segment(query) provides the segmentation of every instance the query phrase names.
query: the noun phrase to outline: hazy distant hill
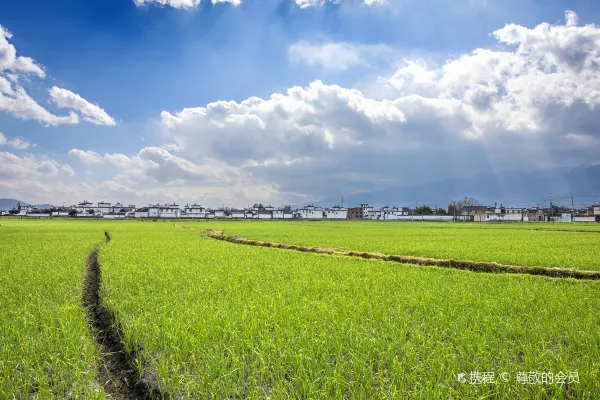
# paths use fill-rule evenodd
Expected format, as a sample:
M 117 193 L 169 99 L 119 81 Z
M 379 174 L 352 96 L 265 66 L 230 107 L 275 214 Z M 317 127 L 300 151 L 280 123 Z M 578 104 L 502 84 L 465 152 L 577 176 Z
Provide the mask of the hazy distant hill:
M 14 208 L 18 205 L 16 204 L 20 202 L 22 206 L 30 205 L 28 203 L 14 199 L 1 198 L 0 201 L 0 210 L 10 210 Z M 38 205 L 35 205 L 42 209 L 46 209 L 52 207 L 50 204 L 42 204 Z
M 376 206 L 391 205 L 414 207 L 417 203 L 445 207 L 450 201 L 468 196 L 476 198 L 483 204 L 503 203 L 508 206 L 518 206 L 527 207 L 538 203 L 542 206 L 549 206 L 551 195 L 557 205 L 571 205 L 571 195 L 573 195 L 577 207 L 600 201 L 600 165 L 573 168 L 529 172 L 515 171 L 504 172 L 493 175 L 481 174 L 462 179 L 451 179 L 428 184 L 416 184 L 394 187 L 383 190 L 331 197 L 310 203 L 302 203 L 324 206 L 330 206 L 340 203 L 340 197 L 344 196 L 344 206 L 357 206 L 363 202 Z

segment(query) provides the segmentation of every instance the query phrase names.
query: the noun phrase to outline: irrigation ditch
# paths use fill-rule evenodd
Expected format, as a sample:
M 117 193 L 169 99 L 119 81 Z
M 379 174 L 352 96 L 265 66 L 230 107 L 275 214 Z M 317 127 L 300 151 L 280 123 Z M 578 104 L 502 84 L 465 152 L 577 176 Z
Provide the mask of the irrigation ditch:
M 524 274 L 557 278 L 571 278 L 581 280 L 600 280 L 600 271 L 579 270 L 567 268 L 555 268 L 536 266 L 521 266 L 501 264 L 493 262 L 480 262 L 465 260 L 443 259 L 385 254 L 372 252 L 350 251 L 337 249 L 305 246 L 273 242 L 267 242 L 235 236 L 227 235 L 222 230 L 204 229 L 197 229 L 202 231 L 201 235 L 206 238 L 220 240 L 236 244 L 253 246 L 268 247 L 305 252 L 363 258 L 368 259 L 375 259 L 384 261 L 425 266 L 435 266 L 445 268 L 450 268 L 485 273 L 499 273 Z M 176 224 L 177 227 L 187 229 L 195 229 L 181 226 Z
M 82 303 L 87 315 L 88 322 L 96 342 L 100 349 L 99 381 L 106 393 L 117 399 L 155 399 L 170 398 L 161 392 L 147 373 L 141 378 L 135 362 L 137 356 L 135 352 L 128 352 L 122 341 L 123 336 L 121 326 L 115 321 L 114 314 L 103 305 L 100 293 L 101 283 L 101 269 L 97 254 L 102 246 L 98 246 L 88 255 L 83 290 Z M 111 239 L 110 233 L 104 232 L 107 244 Z

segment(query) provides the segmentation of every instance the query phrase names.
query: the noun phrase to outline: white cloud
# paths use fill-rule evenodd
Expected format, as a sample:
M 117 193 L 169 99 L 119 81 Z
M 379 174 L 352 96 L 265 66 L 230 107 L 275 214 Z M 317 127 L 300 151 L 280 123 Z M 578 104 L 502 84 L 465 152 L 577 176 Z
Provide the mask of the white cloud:
M 0 26 L 0 71 L 8 70 L 13 72 L 32 73 L 42 78 L 45 78 L 45 71 L 29 57 L 16 56 L 16 48 L 8 40 L 12 38 L 12 34 L 1 25 Z
M 161 113 L 163 141 L 155 147 L 145 147 L 135 154 L 109 153 L 102 155 L 92 151 L 72 150 L 70 155 L 107 176 L 88 186 L 73 186 L 77 193 L 97 193 L 101 190 L 134 201 L 176 201 L 183 199 L 214 205 L 222 204 L 243 205 L 260 201 L 278 204 L 316 199 L 327 196 L 380 189 L 404 183 L 427 182 L 479 172 L 490 174 L 516 168 L 522 170 L 576 165 L 597 160 L 600 130 L 600 29 L 593 25 L 577 26 L 575 14 L 567 13 L 565 25 L 542 24 L 531 28 L 509 24 L 493 33 L 499 46 L 458 55 L 437 66 L 420 59 L 409 59 L 391 75 L 382 77 L 372 86 L 357 90 L 316 81 L 305 87 L 294 87 L 266 98 L 250 97 L 242 101 L 216 101 L 202 106 Z
M 142 183 L 167 183 L 172 184 L 184 182 L 197 182 L 219 184 L 230 183 L 234 179 L 239 177 L 239 172 L 225 164 L 208 158 L 203 161 L 202 165 L 191 162 L 185 158 L 174 155 L 164 148 L 152 147 L 144 147 L 134 157 L 118 153 L 107 153 L 102 156 L 95 152 L 76 149 L 70 149 L 69 155 L 83 163 L 91 165 L 98 164 L 111 165 L 121 170 L 119 177 L 129 182 Z
M 116 124 L 115 120 L 111 117 L 101 108 L 96 104 L 92 104 L 78 95 L 68 90 L 59 88 L 55 86 L 50 89 L 50 95 L 52 99 L 57 105 L 59 107 L 73 109 L 79 112 L 83 115 L 84 119 L 91 123 L 98 125 L 103 125 L 112 126 Z
M 15 179 L 49 177 L 70 177 L 74 176 L 74 170 L 67 164 L 62 165 L 53 160 L 45 159 L 39 159 L 32 155 L 19 156 L 9 152 L 0 152 L 0 179 Z
M 41 106 L 33 99 L 29 96 L 23 87 L 16 85 L 12 86 L 8 80 L 4 79 L 0 75 L 0 110 L 5 111 L 13 115 L 14 117 L 26 120 L 32 119 L 44 124 L 54 126 L 64 124 L 77 124 L 79 120 L 78 116 L 72 112 L 67 116 L 57 116 L 51 113 Z
M 510 46 L 515 50 L 498 50 L 476 49 L 472 53 L 449 60 L 440 68 L 429 69 L 423 62 L 414 61 L 399 69 L 392 77 L 379 79 L 390 90 L 385 96 L 418 93 L 427 97 L 440 99 L 449 98 L 457 99 L 474 110 L 473 117 L 478 127 L 489 134 L 499 129 L 517 132 L 522 131 L 551 133 L 556 127 L 549 114 L 557 116 L 556 111 L 565 118 L 573 111 L 567 107 L 583 104 L 592 109 L 600 103 L 600 30 L 593 25 L 575 26 L 576 16 L 573 12 L 566 12 L 567 25 L 557 26 L 544 23 L 532 29 L 513 24 L 507 25 L 493 33 L 500 43 Z
M 341 0 L 294 0 L 296 5 L 297 5 L 301 8 L 315 7 L 322 6 L 326 3 L 339 4 L 343 1 Z M 386 4 L 389 0 L 361 0 L 363 4 L 368 6 L 381 5 Z
M 288 55 L 291 61 L 297 63 L 302 63 L 311 66 L 320 66 L 327 69 L 336 70 L 345 70 L 352 67 L 369 65 L 369 62 L 373 59 L 382 58 L 391 54 L 391 49 L 385 45 L 369 45 L 339 42 L 329 42 L 313 43 L 305 41 L 300 41 L 288 47 Z
M 165 140 L 177 149 L 178 155 L 200 165 L 205 158 L 213 157 L 239 170 L 254 183 L 273 182 L 279 190 L 320 196 L 352 190 L 374 190 L 383 185 L 469 173 L 479 170 L 504 170 L 516 167 L 534 169 L 540 166 L 572 165 L 587 161 L 567 153 L 558 158 L 567 133 L 572 132 L 587 136 L 570 136 L 568 140 L 591 143 L 600 136 L 600 111 L 596 107 L 600 101 L 600 30 L 593 25 L 575 26 L 575 14 L 566 13 L 566 25 L 557 26 L 545 24 L 532 28 L 509 24 L 493 33 L 503 48 L 481 49 L 450 59 L 440 67 L 432 67 L 421 59 L 409 60 L 391 76 L 380 78 L 375 86 L 363 92 L 315 81 L 306 88 L 295 87 L 266 99 L 251 97 L 241 102 L 219 101 L 200 107 L 162 113 Z M 305 42 L 291 52 L 311 57 L 308 62 L 324 64 L 330 61 L 315 48 Z M 344 51 L 344 57 L 331 57 L 337 68 L 357 62 L 351 51 Z
M 384 137 L 404 123 L 405 117 L 398 105 L 390 101 L 378 101 L 364 97 L 361 92 L 315 81 L 307 88 L 296 87 L 289 89 L 286 94 L 275 94 L 266 100 L 254 97 L 240 102 L 214 102 L 204 107 L 185 109 L 175 114 L 162 112 L 162 121 L 167 137 L 176 143 L 182 155 L 197 159 L 212 156 L 234 165 L 240 165 L 249 160 L 260 162 L 278 156 L 292 159 L 309 154 L 313 156 L 325 155 L 333 147 L 351 147 L 376 136 Z
M 18 150 L 22 150 L 26 149 L 30 147 L 30 143 L 23 138 L 21 137 L 14 137 L 10 139 L 6 138 L 4 134 L 0 132 L 0 146 L 4 146 L 5 145 L 13 148 Z
M 70 157 L 77 160 L 82 163 L 87 164 L 101 164 L 103 161 L 102 157 L 98 153 L 91 151 L 85 151 L 77 149 L 71 149 L 68 153 Z
M 578 18 L 576 13 L 571 10 L 568 10 L 565 12 L 566 26 L 577 26 L 578 24 Z
M 184 10 L 197 8 L 200 4 L 202 0 L 133 0 L 137 7 L 141 7 L 149 5 L 163 6 L 169 6 L 178 9 L 184 9 Z M 342 0 L 287 0 L 292 1 L 301 8 L 321 6 L 327 2 L 338 4 L 342 2 Z M 386 4 L 388 0 L 359 0 L 364 4 L 368 6 L 379 5 Z M 211 0 L 211 4 L 224 3 L 229 3 L 235 6 L 239 6 L 243 0 Z
M 200 4 L 202 0 L 133 0 L 136 6 L 140 7 L 148 5 L 169 6 L 178 9 L 190 9 L 197 8 Z M 212 4 L 223 3 L 229 3 L 235 6 L 239 6 L 242 2 L 242 0 L 211 0 Z
M 80 122 L 76 113 L 70 112 L 68 116 L 58 116 L 53 114 L 40 105 L 32 98 L 28 94 L 19 81 L 24 74 L 34 74 L 41 78 L 45 78 L 46 74 L 40 66 L 31 58 L 18 56 L 15 47 L 9 41 L 13 36 L 0 24 L 0 110 L 8 112 L 17 118 L 26 120 L 32 119 L 46 125 L 76 124 Z M 75 109 L 83 115 L 85 120 L 98 125 L 114 125 L 115 121 L 97 105 L 88 102 L 76 94 L 67 90 L 54 87 L 51 90 L 51 96 L 58 106 Z

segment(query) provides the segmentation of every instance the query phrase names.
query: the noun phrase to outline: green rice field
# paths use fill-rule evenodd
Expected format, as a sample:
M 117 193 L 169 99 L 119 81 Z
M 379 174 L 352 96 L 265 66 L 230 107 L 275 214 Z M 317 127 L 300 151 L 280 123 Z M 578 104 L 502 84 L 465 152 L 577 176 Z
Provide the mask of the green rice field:
M 65 223 L 9 220 L 3 219 L 0 224 L 0 398 L 28 398 L 33 395 L 42 398 L 68 398 L 75 397 L 104 398 L 102 388 L 95 381 L 95 365 L 99 356 L 88 329 L 84 312 L 80 304 L 85 260 L 88 252 L 103 239 L 103 232 L 93 224 Z
M 558 267 L 592 270 L 600 270 L 600 257 L 595 250 L 600 244 L 600 224 L 504 223 L 461 223 L 374 221 L 282 221 L 275 222 L 253 221 L 207 222 L 203 221 L 197 223 L 181 222 L 182 226 L 222 229 L 228 234 L 259 240 L 309 246 L 336 248 L 346 250 L 368 251 L 411 256 L 493 262 L 512 265 Z
M 437 223 L 356 221 L 322 222 L 278 221 L 176 221 L 184 230 L 171 221 L 102 221 L 1 219 L 0 228 L 1 243 L 0 340 L 0 398 L 110 398 L 96 372 L 104 356 L 95 343 L 81 303 L 87 255 L 98 245 L 102 273 L 101 302 L 113 315 L 127 350 L 135 355 L 140 376 L 165 398 L 238 399 L 434 399 L 503 398 L 600 399 L 600 282 L 536 276 L 482 273 L 272 248 L 246 246 L 203 237 L 203 229 L 220 229 L 231 235 L 283 243 L 429 257 L 600 270 L 598 225 Z M 104 232 L 109 231 L 112 241 L 105 243 Z

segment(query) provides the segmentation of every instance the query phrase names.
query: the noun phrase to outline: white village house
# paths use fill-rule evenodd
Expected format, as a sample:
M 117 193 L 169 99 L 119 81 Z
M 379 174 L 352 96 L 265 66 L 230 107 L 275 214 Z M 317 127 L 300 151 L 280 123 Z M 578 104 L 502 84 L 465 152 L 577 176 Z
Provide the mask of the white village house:
M 179 206 L 174 203 L 170 205 L 169 204 L 159 205 L 161 204 L 151 205 L 148 208 L 149 218 L 180 218 L 180 211 Z
M 334 207 L 325 209 L 325 217 L 328 219 L 347 219 L 347 208 L 336 205 Z
M 245 218 L 245 211 L 243 210 L 231 210 L 230 213 L 229 218 L 236 219 L 241 219 Z
M 205 218 L 207 211 L 204 207 L 200 206 L 195 203 L 192 205 L 186 205 L 184 208 L 183 212 L 181 214 L 181 218 Z
M 315 205 L 310 205 L 302 208 L 298 210 L 298 211 L 300 218 L 305 219 L 323 219 L 324 213 L 324 212 L 323 208 L 314 206 Z

